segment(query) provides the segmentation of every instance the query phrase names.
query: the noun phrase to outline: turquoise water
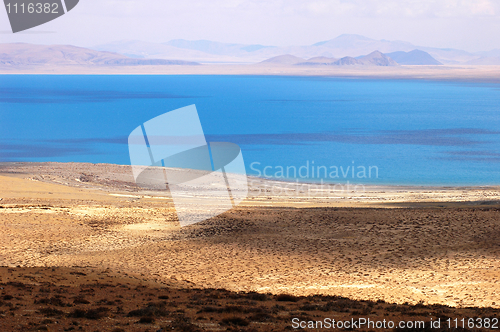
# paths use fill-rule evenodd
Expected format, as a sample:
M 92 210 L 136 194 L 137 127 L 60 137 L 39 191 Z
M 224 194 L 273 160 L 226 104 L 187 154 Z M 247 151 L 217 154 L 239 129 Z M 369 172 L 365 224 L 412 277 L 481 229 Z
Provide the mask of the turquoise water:
M 457 185 L 500 184 L 500 84 L 489 84 L 403 80 L 374 80 L 327 78 L 239 76 L 55 76 L 5 75 L 0 77 L 0 161 L 49 161 L 129 164 L 127 136 L 140 124 L 165 112 L 195 103 L 208 141 L 229 141 L 241 145 L 248 173 L 256 175 L 265 171 L 268 176 L 295 178 L 311 181 L 394 184 Z

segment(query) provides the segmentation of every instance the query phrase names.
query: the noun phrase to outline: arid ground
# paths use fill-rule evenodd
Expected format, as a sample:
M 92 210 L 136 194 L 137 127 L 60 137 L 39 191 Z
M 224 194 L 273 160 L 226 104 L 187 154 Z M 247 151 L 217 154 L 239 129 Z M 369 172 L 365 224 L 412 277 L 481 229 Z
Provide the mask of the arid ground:
M 13 330 L 45 329 L 54 330 L 73 329 L 95 330 L 156 331 L 162 327 L 188 330 L 291 330 L 291 317 L 350 317 L 355 314 L 381 318 L 393 314 L 399 317 L 436 316 L 499 316 L 500 301 L 500 189 L 495 187 L 471 188 L 369 187 L 363 192 L 331 192 L 313 196 L 300 191 L 288 196 L 272 195 L 272 186 L 281 186 L 279 182 L 251 179 L 252 186 L 247 200 L 237 208 L 201 223 L 180 228 L 172 203 L 166 191 L 147 191 L 135 186 L 129 166 L 45 163 L 41 164 L 17 163 L 0 165 L 0 265 L 5 266 L 1 272 L 0 326 L 8 326 Z M 89 303 L 74 303 L 82 291 Z M 153 302 L 151 311 L 129 314 L 134 310 L 147 308 Z M 278 298 L 281 293 L 292 298 Z

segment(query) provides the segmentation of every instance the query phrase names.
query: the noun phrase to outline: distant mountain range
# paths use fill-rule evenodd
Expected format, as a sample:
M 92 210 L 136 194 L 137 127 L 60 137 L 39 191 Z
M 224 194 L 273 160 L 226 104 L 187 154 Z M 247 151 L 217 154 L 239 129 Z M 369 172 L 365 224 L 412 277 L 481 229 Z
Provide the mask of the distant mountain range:
M 79 47 L 66 45 L 39 45 L 20 43 L 15 43 L 11 44 L 0 44 L 0 65 L 9 66 L 38 65 L 100 65 L 115 66 L 154 65 L 196 65 L 197 63 L 188 61 L 178 60 L 154 59 L 138 59 L 115 53 L 97 51 Z
M 324 57 L 317 57 L 306 60 L 292 55 L 283 55 L 271 58 L 261 62 L 261 64 L 297 65 L 302 66 L 323 66 L 327 65 L 334 66 L 348 66 L 352 65 L 371 66 L 398 66 L 398 63 L 384 54 L 378 51 L 375 51 L 367 55 L 355 58 L 349 56 L 339 59 Z
M 297 57 L 293 55 L 287 54 L 283 55 L 277 56 L 267 59 L 261 62 L 263 64 L 269 64 L 288 65 L 294 65 L 305 62 L 305 59 Z
M 475 61 L 482 59 L 478 62 L 500 65 L 500 49 L 485 52 L 473 53 L 461 50 L 444 48 L 436 48 L 414 45 L 408 42 L 400 41 L 376 40 L 359 35 L 345 34 L 333 39 L 306 46 L 292 46 L 282 47 L 253 44 L 245 44 L 223 43 L 204 40 L 192 41 L 179 39 L 161 43 L 153 43 L 131 40 L 119 41 L 94 47 L 93 49 L 99 51 L 109 51 L 136 58 L 177 59 L 208 63 L 257 63 L 274 57 L 289 54 L 303 59 L 320 58 L 329 58 L 340 59 L 347 56 L 354 58 L 377 50 L 384 54 L 389 54 L 397 52 L 412 52 L 416 50 L 428 53 L 437 63 L 448 64 L 471 64 Z M 403 62 L 414 63 L 420 61 L 420 55 L 412 53 L 408 55 L 399 54 L 394 57 L 404 57 Z
M 314 66 L 332 65 L 340 59 L 325 57 L 319 56 L 321 57 L 314 57 L 305 61 L 298 63 L 297 64 L 297 65 Z
M 481 58 L 468 61 L 466 64 L 475 65 L 500 65 L 500 56 L 498 57 L 481 57 Z
M 139 41 L 119 41 L 95 47 L 91 49 L 66 45 L 39 45 L 19 43 L 7 44 L 0 44 L 0 65 L 5 66 L 38 65 L 50 64 L 55 65 L 95 65 L 118 66 L 153 65 L 195 65 L 201 63 L 231 63 L 248 64 L 255 63 L 310 66 L 333 65 L 374 65 L 378 66 L 459 64 L 474 65 L 500 65 L 500 49 L 495 49 L 487 52 L 471 53 L 461 50 L 420 47 L 401 41 L 376 40 L 357 35 L 342 35 L 334 39 L 317 43 L 309 46 L 294 46 L 284 47 L 222 43 L 203 40 L 199 41 L 175 40 L 164 43 L 154 43 Z

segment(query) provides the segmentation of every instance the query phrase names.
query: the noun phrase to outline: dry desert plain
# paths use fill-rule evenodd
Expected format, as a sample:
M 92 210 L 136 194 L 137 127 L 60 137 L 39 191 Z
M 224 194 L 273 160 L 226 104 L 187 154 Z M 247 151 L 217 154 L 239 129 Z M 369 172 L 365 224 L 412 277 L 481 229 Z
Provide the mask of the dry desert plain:
M 500 309 L 500 187 L 448 188 L 367 186 L 363 192 L 329 191 L 312 193 L 298 190 L 291 195 L 275 195 L 273 188 L 283 186 L 281 182 L 250 178 L 250 195 L 240 206 L 204 222 L 180 228 L 168 192 L 140 189 L 134 183 L 130 166 L 67 163 L 5 163 L 0 165 L 0 267 L 0 330 L 99 331 L 217 330 L 280 331 L 291 328 L 292 316 L 304 319 L 365 317 L 392 319 L 464 317 L 499 317 Z

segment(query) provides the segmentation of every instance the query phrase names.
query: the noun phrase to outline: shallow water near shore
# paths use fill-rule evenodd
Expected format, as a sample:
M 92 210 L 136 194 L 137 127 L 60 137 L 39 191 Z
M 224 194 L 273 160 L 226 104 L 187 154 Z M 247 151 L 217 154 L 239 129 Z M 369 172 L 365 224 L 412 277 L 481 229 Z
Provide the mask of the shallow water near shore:
M 87 76 L 4 75 L 0 80 L 0 161 L 49 161 L 129 164 L 127 136 L 140 124 L 168 111 L 195 103 L 208 141 L 227 141 L 241 145 L 248 174 L 309 182 L 417 185 L 500 185 L 500 84 L 443 82 L 415 80 L 383 80 L 295 77 L 233 76 Z

